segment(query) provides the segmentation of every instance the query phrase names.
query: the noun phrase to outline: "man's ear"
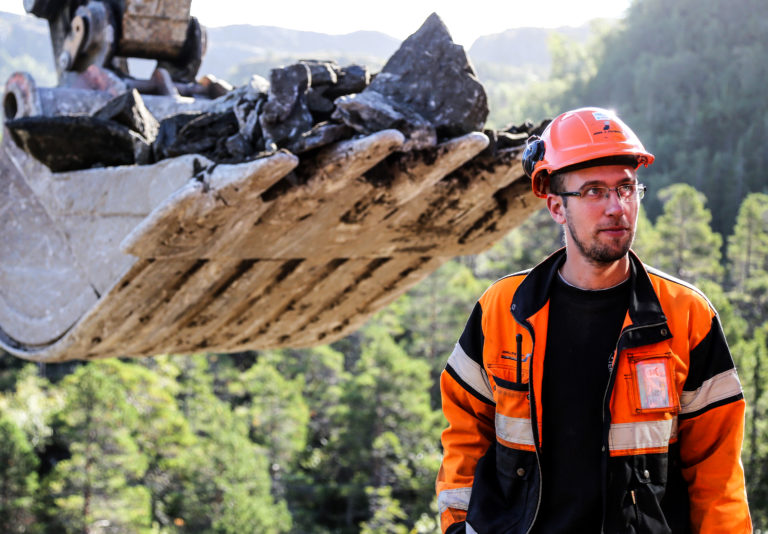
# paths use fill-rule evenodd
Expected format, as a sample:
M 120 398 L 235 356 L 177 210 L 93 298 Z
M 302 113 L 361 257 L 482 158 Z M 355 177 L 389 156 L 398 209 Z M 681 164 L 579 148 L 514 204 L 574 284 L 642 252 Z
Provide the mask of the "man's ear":
M 566 222 L 564 199 L 560 195 L 548 194 L 546 200 L 546 204 L 551 216 L 555 222 L 563 226 Z

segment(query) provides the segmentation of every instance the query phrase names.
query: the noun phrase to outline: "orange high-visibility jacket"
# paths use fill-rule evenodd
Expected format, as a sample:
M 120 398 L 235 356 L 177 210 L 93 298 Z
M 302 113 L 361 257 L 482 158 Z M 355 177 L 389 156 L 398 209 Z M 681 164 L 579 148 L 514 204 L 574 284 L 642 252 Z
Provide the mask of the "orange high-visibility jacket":
M 606 534 L 648 532 L 745 533 L 752 532 L 740 455 L 743 435 L 745 405 L 741 386 L 716 313 L 706 298 L 692 286 L 645 266 L 630 252 L 632 289 L 629 308 L 611 361 L 606 361 L 610 374 L 604 409 L 605 505 L 602 531 Z M 566 256 L 563 248 L 529 272 L 511 275 L 496 282 L 479 299 L 441 377 L 443 410 L 450 426 L 442 434 L 444 457 L 437 480 L 437 494 L 443 532 L 456 523 L 466 521 L 466 532 L 494 533 L 527 533 L 534 524 L 540 501 L 539 451 L 548 444 L 542 441 L 540 421 L 548 415 L 542 412 L 541 387 L 547 334 L 550 284 Z M 578 485 L 578 481 L 563 480 L 565 484 Z

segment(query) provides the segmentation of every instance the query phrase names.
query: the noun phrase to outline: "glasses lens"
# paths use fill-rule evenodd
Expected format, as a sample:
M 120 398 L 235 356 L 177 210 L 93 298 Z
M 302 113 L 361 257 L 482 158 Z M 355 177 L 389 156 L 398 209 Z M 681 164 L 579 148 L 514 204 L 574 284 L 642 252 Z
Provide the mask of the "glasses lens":
M 627 200 L 631 198 L 635 195 L 636 190 L 636 186 L 633 184 L 627 184 L 625 185 L 621 185 L 616 188 L 619 195 L 622 199 Z

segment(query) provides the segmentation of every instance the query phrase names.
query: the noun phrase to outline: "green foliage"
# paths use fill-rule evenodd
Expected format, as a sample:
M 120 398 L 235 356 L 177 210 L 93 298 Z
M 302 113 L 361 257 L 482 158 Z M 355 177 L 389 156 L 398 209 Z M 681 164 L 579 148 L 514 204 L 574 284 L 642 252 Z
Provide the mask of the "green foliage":
M 706 198 L 688 184 L 674 184 L 662 190 L 658 194 L 663 203 L 663 213 L 659 217 L 655 226 L 657 245 L 651 249 L 650 263 L 679 278 L 695 283 L 703 279 L 721 281 L 724 270 L 720 263 L 722 239 L 720 235 L 712 231 L 710 224 L 711 214 L 705 207 Z
M 35 365 L 27 364 L 17 376 L 14 390 L 0 396 L 0 410 L 24 432 L 28 441 L 38 452 L 43 450 L 48 443 L 53 433 L 51 426 L 53 416 L 62 407 L 63 396 L 60 391 L 52 390 L 46 380 L 37 376 L 37 369 Z
M 195 440 L 168 463 L 172 489 L 166 492 L 165 513 L 182 532 L 208 532 L 226 534 L 253 531 L 268 533 L 286 532 L 290 530 L 291 520 L 285 503 L 274 499 L 271 493 L 270 465 L 264 449 L 251 441 L 247 422 L 233 412 L 231 405 L 218 398 L 213 391 L 209 359 L 202 355 L 174 359 L 179 368 L 178 382 L 182 385 L 180 406 L 195 436 Z
M 475 270 L 482 279 L 495 280 L 508 274 L 530 268 L 544 260 L 548 256 L 564 246 L 562 228 L 551 217 L 547 209 L 543 208 L 533 214 L 521 225 L 506 236 L 489 250 L 479 256 L 476 262 Z
M 639 255 L 640 258 L 647 263 L 653 264 L 656 257 L 659 243 L 659 237 L 653 224 L 648 218 L 644 206 L 641 204 L 638 216 L 636 235 L 632 246 L 632 250 Z
M 729 267 L 729 278 L 731 286 L 736 290 L 745 293 L 751 292 L 748 286 L 753 285 L 755 281 L 768 276 L 768 195 L 761 193 L 754 193 L 747 196 L 742 203 L 738 213 L 733 233 L 729 238 L 727 252 Z
M 149 492 L 138 484 L 147 467 L 146 459 L 140 452 L 132 431 L 139 424 L 139 413 L 129 402 L 127 393 L 109 367 L 118 366 L 119 362 L 102 362 L 78 368 L 74 373 L 63 380 L 61 385 L 65 402 L 54 423 L 55 431 L 67 445 L 70 456 L 57 464 L 44 480 L 45 487 L 55 506 L 56 522 L 63 532 L 79 532 L 88 531 L 98 524 L 139 531 L 149 527 Z
M 331 422 L 340 426 L 340 433 L 326 445 L 328 451 L 315 472 L 323 477 L 320 486 L 326 489 L 319 497 L 325 513 L 321 522 L 336 532 L 357 532 L 358 524 L 385 510 L 402 509 L 406 515 L 397 524 L 410 528 L 414 520 L 429 509 L 436 470 L 439 463 L 439 413 L 431 408 L 429 397 L 431 382 L 428 365 L 423 360 L 409 357 L 393 339 L 387 329 L 372 323 L 365 328 L 363 350 L 344 389 L 341 401 L 343 408 L 336 412 L 340 419 Z M 391 488 L 390 494 L 380 492 L 381 488 Z
M 548 37 L 549 54 L 551 61 L 548 76 L 544 76 L 540 69 L 516 67 L 517 71 L 509 72 L 516 75 L 503 80 L 498 80 L 493 76 L 488 76 L 488 82 L 482 75 L 484 71 L 493 72 L 490 68 L 478 69 L 488 91 L 490 112 L 488 126 L 500 128 L 509 122 L 518 123 L 528 120 L 537 123 L 545 119 L 554 117 L 565 109 L 582 106 L 580 96 L 598 70 L 601 61 L 605 53 L 605 39 L 617 29 L 614 22 L 599 19 L 590 22 L 587 39 L 583 39 L 560 32 L 551 32 Z
M 37 488 L 37 474 L 38 458 L 34 453 L 33 448 L 22 431 L 4 414 L 0 410 L 0 531 L 8 533 L 27 533 L 34 523 L 34 495 Z
M 391 497 L 391 487 L 382 487 L 376 488 L 370 487 L 366 489 L 366 494 L 373 511 L 372 517 L 367 521 L 361 524 L 360 534 L 408 534 L 409 530 L 402 522 L 408 518 L 400 506 L 398 501 Z
M 464 263 L 474 261 L 468 258 L 463 261 L 455 260 L 446 263 L 387 310 L 381 313 L 374 319 L 376 323 L 390 325 L 390 331 L 399 344 L 409 356 L 426 361 L 430 367 L 431 398 L 432 408 L 440 408 L 439 385 L 438 377 L 445 364 L 445 356 L 451 353 L 456 342 L 456 333 L 461 331 L 476 299 L 488 284 L 487 280 L 478 279 L 470 266 Z
M 256 443 L 266 448 L 270 464 L 273 470 L 279 470 L 291 466 L 297 454 L 306 447 L 309 416 L 309 409 L 302 395 L 304 381 L 302 375 L 290 380 L 264 358 L 259 360 L 249 369 L 228 384 L 229 391 L 238 394 L 235 401 L 238 406 L 235 413 L 245 418 L 250 428 L 250 438 Z

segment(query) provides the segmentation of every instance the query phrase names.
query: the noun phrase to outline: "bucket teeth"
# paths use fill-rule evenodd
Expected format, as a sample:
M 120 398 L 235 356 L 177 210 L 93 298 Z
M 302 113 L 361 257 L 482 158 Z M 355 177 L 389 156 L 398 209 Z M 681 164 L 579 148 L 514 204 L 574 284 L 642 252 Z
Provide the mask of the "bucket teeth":
M 0 280 L 4 288 L 23 281 L 19 273 L 54 260 L 56 269 L 36 269 L 36 285 L 18 289 L 32 296 L 32 307 L 13 306 L 20 296 L 0 294 L 0 346 L 21 358 L 46 362 L 131 355 L 138 356 L 206 350 L 226 352 L 287 346 L 304 347 L 334 341 L 354 331 L 373 314 L 455 255 L 481 252 L 539 207 L 520 166 L 518 149 L 487 151 L 488 137 L 474 132 L 419 151 L 401 151 L 405 136 L 392 129 L 362 137 L 343 141 L 298 156 L 284 151 L 240 164 L 215 164 L 200 156 L 180 156 L 149 166 L 132 166 L 53 173 L 6 140 L 0 146 L 0 169 L 6 177 L 0 200 L 14 215 L 4 219 L 2 232 L 10 250 L 0 264 Z M 39 246 L 30 247 L 21 228 L 35 221 Z M 60 302 L 56 309 L 43 303 Z

